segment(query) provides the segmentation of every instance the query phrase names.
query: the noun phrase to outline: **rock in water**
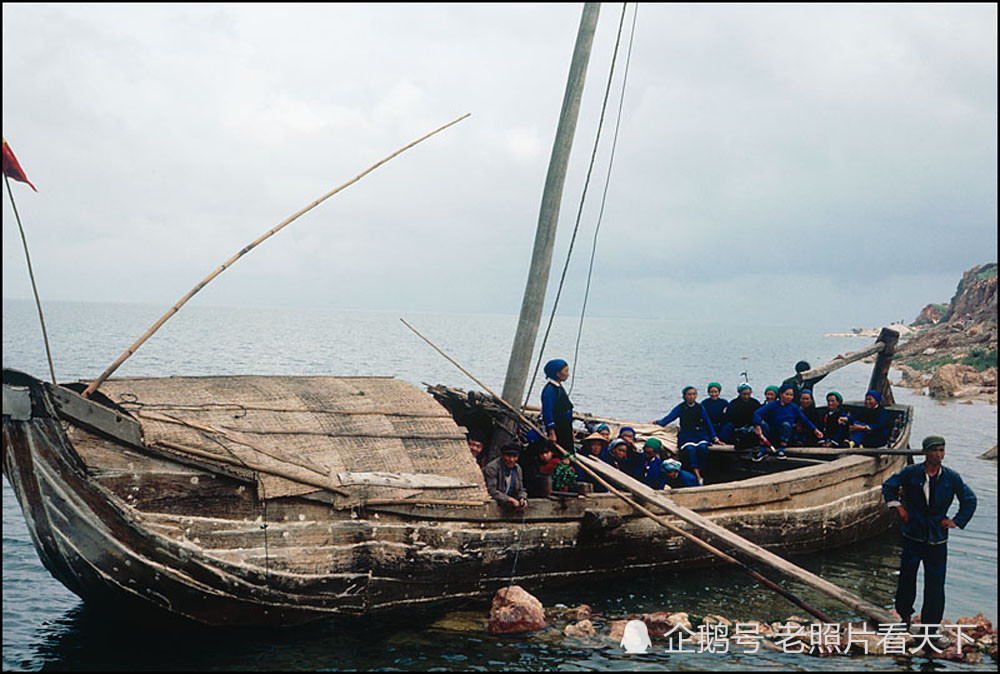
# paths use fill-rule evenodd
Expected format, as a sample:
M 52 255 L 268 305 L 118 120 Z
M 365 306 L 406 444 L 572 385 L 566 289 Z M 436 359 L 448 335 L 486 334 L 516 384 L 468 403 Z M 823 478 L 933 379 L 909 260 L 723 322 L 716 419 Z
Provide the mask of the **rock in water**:
M 493 634 L 516 634 L 534 631 L 545 627 L 545 620 L 544 609 L 540 601 L 518 586 L 511 586 L 497 590 L 492 603 L 488 625 L 488 631 Z
M 576 623 L 568 624 L 564 629 L 564 635 L 572 637 L 594 636 L 596 632 L 591 621 L 587 618 Z

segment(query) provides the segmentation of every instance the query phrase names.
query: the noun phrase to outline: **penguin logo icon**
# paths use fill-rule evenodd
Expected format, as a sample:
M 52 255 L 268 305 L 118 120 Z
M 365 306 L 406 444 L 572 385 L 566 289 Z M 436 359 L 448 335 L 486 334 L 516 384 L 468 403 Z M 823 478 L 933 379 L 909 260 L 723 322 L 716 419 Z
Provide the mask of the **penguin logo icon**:
M 631 620 L 626 625 L 624 631 L 622 640 L 620 645 L 624 648 L 627 653 L 645 653 L 647 649 L 652 645 L 648 632 L 647 626 L 640 620 Z

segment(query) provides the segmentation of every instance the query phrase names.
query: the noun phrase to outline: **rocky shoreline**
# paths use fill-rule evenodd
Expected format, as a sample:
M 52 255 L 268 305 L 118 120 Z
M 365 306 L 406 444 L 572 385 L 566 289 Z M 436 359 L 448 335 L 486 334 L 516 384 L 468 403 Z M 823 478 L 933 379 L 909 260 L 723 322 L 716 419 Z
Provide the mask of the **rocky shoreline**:
M 509 636 L 556 642 L 571 638 L 581 645 L 596 648 L 622 648 L 631 622 L 641 621 L 649 648 L 666 653 L 712 653 L 768 651 L 818 656 L 912 656 L 969 663 L 997 662 L 997 632 L 989 618 L 982 614 L 960 618 L 953 623 L 945 619 L 942 632 L 950 638 L 947 645 L 933 646 L 921 636 L 907 633 L 901 619 L 896 625 L 881 625 L 874 629 L 864 623 L 818 623 L 802 617 L 790 616 L 782 621 L 769 622 L 753 619 L 736 620 L 719 615 L 697 616 L 686 612 L 664 611 L 619 616 L 602 614 L 587 605 L 543 607 L 538 600 L 518 585 L 499 590 L 495 595 L 487 622 L 482 614 L 471 612 L 453 613 L 436 622 L 432 627 L 447 631 L 484 631 L 497 636 Z
M 997 405 L 997 262 L 975 266 L 964 273 L 949 304 L 929 304 L 920 313 L 907 332 L 901 331 L 901 341 L 896 351 L 894 366 L 901 374 L 901 379 L 893 385 L 908 388 L 941 400 L 981 400 Z

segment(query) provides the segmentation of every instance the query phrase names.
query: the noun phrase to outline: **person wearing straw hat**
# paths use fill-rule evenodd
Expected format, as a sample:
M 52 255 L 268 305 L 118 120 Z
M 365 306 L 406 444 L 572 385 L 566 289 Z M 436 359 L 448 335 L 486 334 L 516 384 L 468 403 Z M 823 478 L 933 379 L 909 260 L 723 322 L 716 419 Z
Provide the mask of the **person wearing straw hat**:
M 604 455 L 609 443 L 602 434 L 595 432 L 584 438 L 582 442 L 582 450 L 585 455 L 596 460 L 603 460 Z M 574 464 L 578 482 L 590 482 L 593 486 L 593 492 L 598 493 L 607 492 L 607 489 L 602 485 L 593 477 L 589 475 L 578 465 Z
M 900 571 L 895 598 L 895 608 L 905 622 L 910 625 L 916 594 L 916 578 L 920 563 L 924 565 L 924 596 L 921 611 L 921 625 L 939 625 L 944 612 L 948 530 L 956 527 L 965 528 L 976 510 L 977 498 L 956 471 L 943 466 L 946 442 L 943 436 L 932 435 L 925 438 L 921 444 L 925 462 L 907 466 L 886 480 L 881 487 L 888 508 L 896 510 L 902 522 L 902 547 Z M 960 502 L 959 512 L 952 518 L 948 518 L 948 511 L 955 498 Z M 947 646 L 948 640 L 939 630 L 935 640 L 936 646 Z
M 483 471 L 485 484 L 491 497 L 505 509 L 524 510 L 527 506 L 527 493 L 524 486 L 523 473 L 518 463 L 521 447 L 517 442 L 508 442 L 501 447 L 501 456 L 486 465 Z

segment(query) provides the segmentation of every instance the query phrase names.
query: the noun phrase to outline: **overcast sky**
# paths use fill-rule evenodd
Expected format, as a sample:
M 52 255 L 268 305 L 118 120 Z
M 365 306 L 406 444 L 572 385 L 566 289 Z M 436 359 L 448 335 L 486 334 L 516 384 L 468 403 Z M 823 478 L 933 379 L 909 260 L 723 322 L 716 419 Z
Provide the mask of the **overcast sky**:
M 294 223 L 225 272 L 192 301 L 205 305 L 286 305 L 468 313 L 516 313 L 520 305 L 543 187 L 582 5 L 289 5 L 56 5 L 3 3 L 3 133 L 39 192 L 13 182 L 43 300 L 154 302 L 165 309 L 228 257 L 292 213 L 413 139 L 469 111 L 472 117 L 399 157 Z M 808 321 L 846 328 L 914 318 L 926 302 L 949 300 L 964 269 L 997 259 L 997 5 L 640 5 L 617 150 L 595 262 L 589 313 L 719 320 Z M 622 5 L 605 4 L 601 10 L 560 218 L 550 295 L 555 291 L 578 207 L 610 65 Z M 580 310 L 624 64 L 622 59 L 560 311 L 572 315 Z M 10 201 L 3 197 L 3 298 L 29 298 L 31 292 Z

